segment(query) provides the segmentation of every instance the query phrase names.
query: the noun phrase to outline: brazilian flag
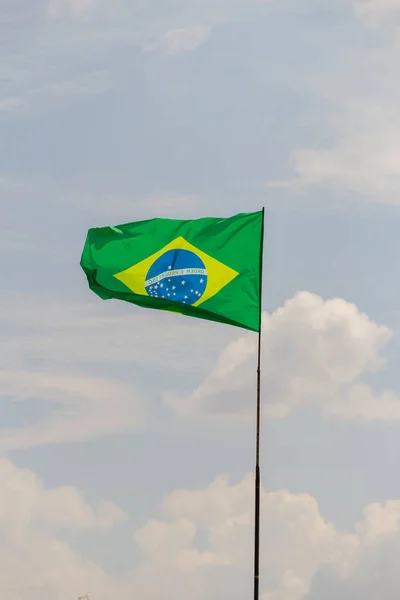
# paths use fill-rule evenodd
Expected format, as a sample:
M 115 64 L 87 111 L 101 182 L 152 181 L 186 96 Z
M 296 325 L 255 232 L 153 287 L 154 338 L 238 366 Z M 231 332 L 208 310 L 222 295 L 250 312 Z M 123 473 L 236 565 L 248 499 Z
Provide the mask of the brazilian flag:
M 195 220 L 152 219 L 111 227 L 94 228 L 89 230 L 81 260 L 81 265 L 87 277 L 90 289 L 103 299 L 119 299 L 147 308 L 170 311 L 190 316 L 229 324 L 254 331 L 260 330 L 264 210 L 253 213 L 239 214 L 230 218 L 203 218 Z

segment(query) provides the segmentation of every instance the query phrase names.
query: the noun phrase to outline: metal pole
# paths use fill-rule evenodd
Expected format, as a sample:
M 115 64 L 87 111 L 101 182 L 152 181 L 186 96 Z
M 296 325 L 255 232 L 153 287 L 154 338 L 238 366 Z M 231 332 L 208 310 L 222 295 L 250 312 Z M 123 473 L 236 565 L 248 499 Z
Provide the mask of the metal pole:
M 260 436 L 261 414 L 261 353 L 262 331 L 262 282 L 263 260 L 264 224 L 265 209 L 263 209 L 263 214 L 260 253 L 260 312 L 259 323 L 258 344 L 257 367 L 257 394 L 256 417 L 256 455 L 255 478 L 255 529 L 254 552 L 254 600 L 259 600 L 259 587 L 260 539 L 260 450 Z

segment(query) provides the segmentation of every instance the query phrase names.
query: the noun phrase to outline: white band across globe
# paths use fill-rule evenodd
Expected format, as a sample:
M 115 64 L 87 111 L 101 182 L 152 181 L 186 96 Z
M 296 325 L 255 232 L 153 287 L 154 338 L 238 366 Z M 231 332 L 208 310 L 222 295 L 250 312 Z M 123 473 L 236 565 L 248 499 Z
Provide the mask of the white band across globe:
M 192 305 L 198 302 L 203 295 L 206 289 L 208 281 L 208 276 L 205 264 L 200 257 L 193 252 L 183 249 L 174 249 L 166 252 L 156 259 L 148 271 L 145 282 L 145 288 L 148 295 L 154 298 L 182 303 L 183 304 Z
M 144 282 L 146 287 L 158 282 L 162 280 L 167 277 L 170 277 L 186 275 L 207 275 L 206 269 L 194 268 L 189 268 L 185 269 L 180 269 L 176 270 L 166 271 Z

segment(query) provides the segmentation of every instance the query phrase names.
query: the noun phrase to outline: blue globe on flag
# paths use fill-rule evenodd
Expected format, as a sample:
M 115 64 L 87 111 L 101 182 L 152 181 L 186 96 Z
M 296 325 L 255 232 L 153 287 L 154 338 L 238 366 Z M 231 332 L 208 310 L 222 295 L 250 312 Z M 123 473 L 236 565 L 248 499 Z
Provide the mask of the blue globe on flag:
M 207 271 L 203 262 L 195 253 L 187 250 L 178 249 L 168 251 L 155 260 L 148 272 L 146 278 L 145 287 L 148 295 L 155 298 L 159 298 L 183 303 L 189 305 L 195 304 L 203 295 L 207 286 Z

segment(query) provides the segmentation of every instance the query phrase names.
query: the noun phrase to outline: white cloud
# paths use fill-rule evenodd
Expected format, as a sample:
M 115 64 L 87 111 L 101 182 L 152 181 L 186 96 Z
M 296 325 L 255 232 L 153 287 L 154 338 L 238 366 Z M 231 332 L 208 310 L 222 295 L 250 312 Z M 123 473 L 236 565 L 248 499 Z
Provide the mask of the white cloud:
M 212 28 L 220 24 L 241 19 L 244 15 L 273 0 L 179 0 L 169 7 L 168 11 L 164 10 L 164 0 L 156 0 L 150 10 L 143 4 L 129 3 L 131 18 L 138 19 L 142 26 L 142 31 L 139 32 L 139 38 L 143 40 L 142 46 L 145 50 L 156 49 L 169 55 L 175 55 L 187 51 L 192 51 L 207 41 Z
M 144 598 L 164 600 L 174 597 L 196 600 L 206 597 L 212 600 L 227 597 L 237 600 L 251 595 L 253 556 L 253 475 L 249 475 L 237 484 L 231 484 L 226 476 L 218 476 L 206 489 L 178 489 L 164 496 L 160 518 L 149 520 L 133 537 L 141 558 L 123 575 L 112 575 L 92 561 L 83 560 L 64 539 L 72 533 L 103 532 L 97 543 L 107 544 L 103 531 L 124 520 L 127 516 L 116 505 L 101 502 L 96 509 L 90 506 L 75 488 L 65 487 L 47 489 L 31 471 L 17 468 L 6 460 L 0 460 L 0 595 L 11 600 L 31 599 L 36 600 L 69 600 L 90 590 L 95 600 L 107 600 L 114 596 L 124 600 L 131 598 L 133 593 Z M 381 588 L 381 598 L 386 600 L 386 586 L 393 586 L 400 593 L 397 560 L 390 560 L 390 553 L 400 550 L 400 500 L 366 506 L 361 521 L 349 532 L 342 532 L 322 517 L 316 499 L 307 494 L 293 494 L 285 490 L 269 492 L 262 490 L 261 578 L 262 600 L 304 600 L 326 572 L 337 585 L 357 588 L 371 575 Z M 330 585 L 326 584 L 319 592 L 319 598 L 330 598 Z M 377 600 L 374 595 L 362 595 L 366 600 Z
M 374 27 L 385 27 L 385 28 L 398 30 L 400 26 L 400 5 L 399 0 L 353 0 L 355 14 L 368 25 Z
M 379 202 L 385 204 L 395 204 L 399 203 L 400 179 L 399 173 L 400 165 L 400 145 L 399 141 L 400 123 L 398 115 L 389 116 L 391 109 L 384 105 L 380 106 L 366 103 L 357 110 L 349 109 L 348 118 L 353 117 L 353 125 L 348 131 L 343 124 L 337 140 L 331 148 L 317 149 L 300 149 L 294 152 L 293 159 L 297 179 L 290 181 L 290 186 L 304 188 L 318 187 L 330 191 L 334 190 L 358 195 L 369 201 Z M 352 131 L 355 122 L 360 124 L 357 131 Z
M 265 2 L 265 0 L 204 0 L 175 1 L 166 7 L 164 0 L 155 0 L 151 2 L 135 0 L 48 0 L 45 5 L 38 0 L 33 0 L 16 10 L 13 2 L 6 6 L 4 13 L 4 31 L 0 69 L 0 77 L 3 83 L 0 99 L 0 111 L 3 116 L 12 115 L 22 116 L 76 101 L 81 95 L 100 94 L 116 85 L 112 77 L 113 68 L 119 73 L 120 65 L 113 62 L 114 51 L 125 45 L 130 54 L 135 49 L 157 49 L 170 55 L 193 50 L 207 40 L 209 29 L 220 23 L 235 19 Z M 99 74 L 93 64 L 104 64 L 104 70 Z M 13 34 L 8 36 L 8 25 Z
M 0 101 L 0 112 L 7 112 L 11 114 L 19 114 L 27 116 L 33 113 L 38 114 L 42 112 L 54 108 L 58 108 L 67 105 L 79 97 L 101 94 L 109 90 L 111 84 L 110 79 L 107 73 L 103 71 L 89 73 L 84 76 L 80 76 L 70 79 L 66 78 L 47 82 L 39 87 L 26 90 L 20 97 L 5 98 Z
M 52 20 L 48 22 L 33 18 L 33 12 L 22 10 L 15 16 L 11 25 L 14 43 L 10 44 L 6 35 L 2 49 L 2 59 L 0 63 L 0 77 L 3 83 L 0 99 L 0 112 L 2 116 L 25 116 L 64 106 L 83 96 L 103 93 L 109 90 L 112 83 L 106 62 L 101 70 L 91 64 L 92 53 L 102 49 L 102 45 L 95 45 L 92 38 L 94 25 L 86 24 L 87 34 L 81 38 L 78 25 L 73 21 L 68 24 Z M 54 15 L 56 12 L 54 3 Z
M 172 29 L 168 31 L 157 41 L 144 48 L 145 51 L 159 50 L 160 51 L 167 55 L 174 55 L 193 50 L 204 43 L 208 37 L 210 32 L 210 27 L 200 25 L 196 25 L 191 27 L 175 29 Z
M 92 508 L 75 488 L 70 487 L 49 489 L 44 488 L 42 482 L 29 470 L 16 468 L 12 463 L 3 459 L 0 463 L 0 596 L 12 600 L 21 600 L 27 598 L 34 600 L 44 600 L 77 598 L 82 591 L 94 586 L 94 590 L 99 588 L 103 594 L 111 596 L 112 587 L 110 577 L 97 565 L 82 560 L 63 539 L 65 533 L 74 531 L 83 533 L 88 530 L 108 529 L 127 517 L 122 510 L 110 503 L 101 503 L 97 509 Z
M 264 414 L 270 418 L 284 417 L 299 405 L 313 405 L 324 414 L 359 420 L 400 420 L 400 399 L 394 392 L 374 393 L 370 387 L 362 383 L 362 376 L 383 367 L 385 362 L 380 353 L 391 337 L 391 333 L 387 327 L 377 325 L 350 303 L 339 299 L 324 301 L 320 296 L 302 291 L 271 315 L 265 315 L 263 322 L 263 380 Z M 248 333 L 230 344 L 221 354 L 210 374 L 192 393 L 182 396 L 167 394 L 165 400 L 167 405 L 180 415 L 229 416 L 240 418 L 253 415 L 255 390 L 256 336 Z
M 19 98 L 15 97 L 7 97 L 0 100 L 0 112 L 15 112 L 21 109 L 24 105 L 23 101 Z
M 365 201 L 386 204 L 399 204 L 400 188 L 400 117 L 396 101 L 399 92 L 397 81 L 393 79 L 394 64 L 398 59 L 393 57 L 389 61 L 385 52 L 369 65 L 370 86 L 375 90 L 371 93 L 364 89 L 367 84 L 365 80 L 360 82 L 357 75 L 353 75 L 353 80 L 358 80 L 360 89 L 354 89 L 354 83 L 345 77 L 341 81 L 338 74 L 337 90 L 333 90 L 329 82 L 321 81 L 320 86 L 324 91 L 321 99 L 326 108 L 324 117 L 320 119 L 318 126 L 331 140 L 322 147 L 313 148 L 305 147 L 294 150 L 292 154 L 292 164 L 295 176 L 289 180 L 269 182 L 270 186 L 291 188 L 298 191 L 319 190 L 331 193 L 350 194 Z M 368 71 L 364 64 L 361 72 Z
M 158 378 L 205 372 L 211 367 L 212 361 L 209 351 L 217 352 L 223 343 L 231 338 L 232 330 L 221 326 L 220 336 L 216 338 L 210 335 L 212 325 L 205 323 L 200 327 L 198 321 L 110 302 L 104 303 L 93 296 L 91 301 L 81 305 L 64 298 L 30 294 L 2 294 L 0 301 L 0 358 L 2 366 L 0 373 L 0 396 L 4 410 L 0 430 L 0 452 L 48 444 L 72 443 L 133 430 L 144 426 L 150 396 L 162 394 Z M 141 386 L 141 371 L 150 369 L 155 376 L 150 380 L 146 376 L 146 393 Z M 82 286 L 90 297 L 82 272 Z M 9 415 L 14 415 L 12 429 L 8 423 Z
M 50 0 L 47 10 L 49 15 L 52 17 L 55 17 L 67 14 L 71 14 L 73 16 L 79 16 L 94 8 L 95 0 Z
M 144 555 L 144 560 L 134 574 L 132 583 L 140 589 L 144 586 L 150 572 L 157 570 L 159 578 L 150 582 L 149 597 L 167 598 L 169 593 L 181 598 L 184 592 L 188 598 L 195 600 L 205 597 L 215 599 L 223 597 L 238 598 L 250 596 L 252 583 L 253 505 L 253 478 L 250 474 L 239 485 L 230 485 L 227 477 L 218 477 L 208 488 L 201 490 L 178 490 L 168 495 L 163 502 L 165 520 L 151 521 L 134 536 Z M 311 578 L 328 555 L 335 541 L 335 532 L 333 526 L 325 523 L 319 514 L 316 501 L 308 495 L 291 496 L 287 491 L 263 494 L 262 507 L 263 518 L 261 563 L 263 599 L 299 600 L 307 590 Z M 203 541 L 200 545 L 197 541 L 200 535 Z
M 171 595 L 197 600 L 205 596 L 213 600 L 221 597 L 242 598 L 251 596 L 253 548 L 253 475 L 248 475 L 239 485 L 230 485 L 227 478 L 219 477 L 204 490 L 179 490 L 167 495 L 163 502 L 164 519 L 150 522 L 135 536 L 144 556 L 143 561 L 132 577 L 135 589 L 146 589 L 149 598 L 168 599 Z M 339 531 L 321 516 L 316 500 L 308 494 L 293 495 L 283 490 L 262 494 L 261 592 L 263 600 L 304 600 L 311 589 L 315 576 L 328 570 L 337 580 L 355 586 L 373 565 L 374 576 L 381 585 L 383 599 L 386 579 L 397 575 L 397 564 L 394 560 L 388 569 L 381 561 L 391 544 L 400 545 L 400 501 L 394 500 L 383 505 L 373 504 L 366 507 L 362 521 L 349 533 Z M 321 589 L 318 598 L 324 598 L 329 588 Z M 157 579 L 149 577 L 150 573 L 157 571 Z M 400 581 L 397 577 L 397 592 L 400 593 Z
M 0 441 L 0 450 L 5 451 L 44 444 L 68 443 L 130 430 L 143 426 L 145 402 L 139 379 L 141 370 L 151 368 L 155 376 L 153 381 L 146 380 L 147 396 L 159 395 L 163 385 L 181 380 L 184 387 L 197 378 L 205 379 L 191 394 L 174 393 L 165 396 L 165 403 L 178 414 L 243 418 L 252 417 L 254 413 L 256 336 L 248 333 L 236 339 L 237 330 L 221 326 L 217 337 L 211 333 L 215 325 L 204 323 L 200 328 L 197 321 L 149 311 L 97 301 L 83 305 L 67 303 L 56 297 L 3 295 L 0 301 L 2 336 L 0 344 L 2 399 L 19 418 L 19 425 L 11 429 L 3 417 Z M 310 404 L 327 416 L 368 421 L 400 419 L 400 406 L 397 394 L 391 391 L 375 392 L 362 380 L 364 375 L 385 366 L 381 352 L 392 336 L 387 328 L 376 324 L 354 306 L 342 300 L 323 301 L 318 295 L 302 292 L 272 314 L 264 316 L 263 382 L 264 412 L 270 418 L 286 416 L 298 406 Z M 32 417 L 26 423 L 27 408 Z M 225 347 L 218 360 L 214 358 Z
M 52 530 L 62 530 L 67 527 L 78 529 L 104 528 L 108 529 L 125 517 L 123 510 L 108 502 L 101 502 L 96 510 L 89 506 L 79 492 L 73 487 L 60 487 L 52 489 L 46 489 L 34 473 L 26 469 L 18 469 L 9 461 L 5 459 L 0 459 L 0 519 L 2 523 L 2 529 L 9 528 L 8 536 L 14 539 L 23 539 L 29 527 L 40 527 L 44 525 Z
M 83 307 L 56 297 L 52 300 L 49 296 L 24 294 L 8 295 L 4 293 L 0 301 L 1 310 L 0 323 L 1 332 L 0 355 L 2 367 L 0 371 L 0 394 L 3 410 L 2 423 L 0 427 L 0 452 L 4 452 L 43 445 L 79 442 L 142 428 L 145 424 L 147 399 L 132 377 L 132 363 L 144 353 L 138 347 L 137 340 L 127 328 L 130 324 L 137 333 L 140 319 L 117 318 L 112 313 L 107 319 L 101 311 L 96 312 L 90 304 Z M 146 361 L 151 361 L 149 348 Z M 113 370 L 112 366 L 126 367 Z M 135 351 L 129 356 L 129 348 Z
M 7 371 L 0 373 L 1 395 L 3 399 L 17 403 L 25 403 L 37 399 L 48 404 L 45 417 L 37 418 L 36 424 L 22 425 L 15 429 L 1 428 L 0 450 L 7 451 L 49 444 L 58 444 L 89 440 L 95 437 L 128 431 L 143 425 L 142 394 L 131 386 L 108 379 L 69 372 L 36 371 L 26 369 L 22 371 Z
M 386 204 L 398 204 L 400 196 L 400 116 L 397 99 L 400 91 L 397 75 L 400 49 L 379 31 L 371 31 L 374 47 L 355 45 L 338 49 L 335 55 L 335 61 L 330 69 L 304 77 L 303 84 L 313 98 L 317 108 L 309 122 L 311 143 L 301 145 L 291 150 L 290 164 L 294 176 L 281 181 L 271 181 L 268 185 L 290 188 L 298 193 L 319 190 L 320 194 L 328 194 L 336 199 L 342 197 Z M 398 3 L 360 1 L 354 4 L 357 15 L 375 27 L 387 21 L 388 26 L 400 26 L 400 7 Z
M 43 294 L 3 294 L 0 298 L 0 323 L 3 333 L 0 343 L 0 354 L 3 369 L 9 371 L 21 371 L 28 367 L 41 365 L 50 372 L 84 374 L 93 377 L 107 367 L 109 373 L 114 372 L 114 367 L 121 367 L 125 373 L 130 374 L 133 366 L 151 368 L 158 372 L 177 374 L 204 371 L 213 363 L 209 352 L 218 352 L 222 346 L 234 337 L 235 333 L 231 328 L 203 322 L 199 328 L 199 321 L 181 316 L 147 310 L 116 302 L 103 302 L 93 295 L 88 288 L 82 271 L 81 282 L 83 292 L 88 299 L 86 303 L 78 303 L 72 299 Z M 219 327 L 218 337 L 211 334 Z

